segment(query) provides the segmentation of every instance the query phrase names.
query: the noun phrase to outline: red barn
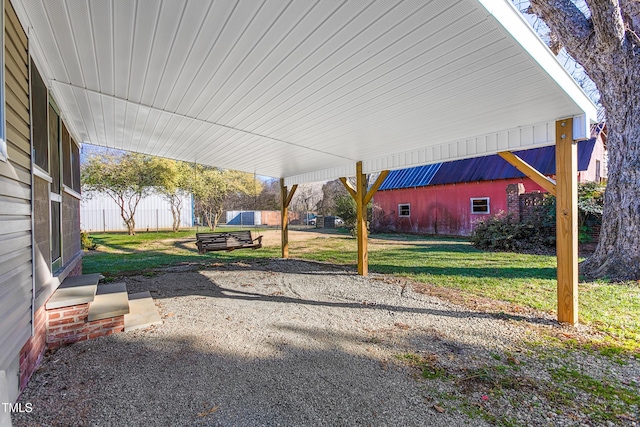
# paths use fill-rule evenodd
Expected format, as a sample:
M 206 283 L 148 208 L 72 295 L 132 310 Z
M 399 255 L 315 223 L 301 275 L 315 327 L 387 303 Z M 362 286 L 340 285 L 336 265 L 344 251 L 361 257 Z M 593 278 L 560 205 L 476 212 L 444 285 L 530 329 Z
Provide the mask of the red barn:
M 376 230 L 429 234 L 467 236 L 471 234 L 476 222 L 490 215 L 508 211 L 507 188 L 508 184 L 522 184 L 526 193 L 546 191 L 497 155 L 492 155 L 393 171 L 391 171 L 374 198 L 375 211 L 373 225 Z M 598 136 L 578 143 L 578 182 L 600 181 L 606 177 L 606 152 L 603 133 L 598 131 Z M 555 174 L 555 147 L 551 146 L 514 153 L 544 174 L 553 178 Z

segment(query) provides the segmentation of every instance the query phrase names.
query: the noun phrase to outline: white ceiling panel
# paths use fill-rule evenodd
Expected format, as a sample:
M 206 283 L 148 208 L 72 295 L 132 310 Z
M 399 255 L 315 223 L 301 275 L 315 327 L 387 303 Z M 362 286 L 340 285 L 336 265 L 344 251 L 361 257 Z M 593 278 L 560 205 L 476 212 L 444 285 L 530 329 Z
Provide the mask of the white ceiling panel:
M 357 1 L 293 1 L 83 0 L 14 0 L 20 20 L 29 30 L 33 55 L 75 137 L 84 142 L 284 178 L 290 183 L 333 178 L 354 170 L 354 163 L 362 161 L 367 172 L 489 154 L 501 150 L 553 145 L 554 131 L 548 129 L 557 119 L 574 116 L 595 119 L 595 108 L 507 0 Z

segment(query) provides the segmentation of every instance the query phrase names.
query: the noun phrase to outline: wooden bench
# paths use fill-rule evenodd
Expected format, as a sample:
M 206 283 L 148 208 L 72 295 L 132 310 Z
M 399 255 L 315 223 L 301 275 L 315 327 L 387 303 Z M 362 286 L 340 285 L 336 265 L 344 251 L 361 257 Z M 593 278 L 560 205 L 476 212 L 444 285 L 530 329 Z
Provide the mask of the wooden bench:
M 257 249 L 262 247 L 262 235 L 254 239 L 251 235 L 251 231 L 246 231 L 220 232 L 196 233 L 196 246 L 197 244 L 199 254 L 203 254 L 209 251 L 219 251 L 221 250 L 232 251 L 236 249 Z

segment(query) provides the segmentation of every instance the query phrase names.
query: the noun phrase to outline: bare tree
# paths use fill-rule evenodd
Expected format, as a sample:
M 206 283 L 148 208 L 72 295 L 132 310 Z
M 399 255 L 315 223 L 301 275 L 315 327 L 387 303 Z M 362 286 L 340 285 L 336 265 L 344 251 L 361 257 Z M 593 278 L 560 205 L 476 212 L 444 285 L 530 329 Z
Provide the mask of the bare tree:
M 560 0 L 531 0 L 527 12 L 537 15 L 551 30 L 550 40 L 555 41 L 557 50 L 562 46 L 583 68 L 585 73 L 594 83 L 600 93 L 600 102 L 605 111 L 608 131 L 609 171 L 600 239 L 594 254 L 582 264 L 583 273 L 590 278 L 605 277 L 616 280 L 640 280 L 640 35 L 640 2 L 636 0 L 592 0 L 582 1 Z
M 325 182 L 322 188 L 322 198 L 318 205 L 318 212 L 323 215 L 336 215 L 336 202 L 339 196 L 348 196 L 350 197 L 343 185 L 339 180 Z
M 291 210 L 299 212 L 303 215 L 313 211 L 317 210 L 318 205 L 322 198 L 322 183 L 312 183 L 306 184 L 299 185 L 291 202 Z

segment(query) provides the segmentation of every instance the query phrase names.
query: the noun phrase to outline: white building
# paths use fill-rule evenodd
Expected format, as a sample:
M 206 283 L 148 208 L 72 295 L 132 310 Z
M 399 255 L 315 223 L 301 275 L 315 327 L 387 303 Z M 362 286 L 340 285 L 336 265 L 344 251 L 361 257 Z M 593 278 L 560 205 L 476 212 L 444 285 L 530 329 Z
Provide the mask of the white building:
M 84 192 L 80 209 L 80 216 L 81 230 L 92 232 L 115 231 L 126 231 L 127 229 L 120 215 L 120 209 L 113 199 L 106 194 L 93 192 Z M 169 202 L 161 194 L 154 193 L 141 199 L 134 215 L 137 230 L 147 230 L 172 229 L 173 219 Z M 193 200 L 192 195 L 186 195 L 182 200 L 180 227 L 191 227 L 193 223 Z

